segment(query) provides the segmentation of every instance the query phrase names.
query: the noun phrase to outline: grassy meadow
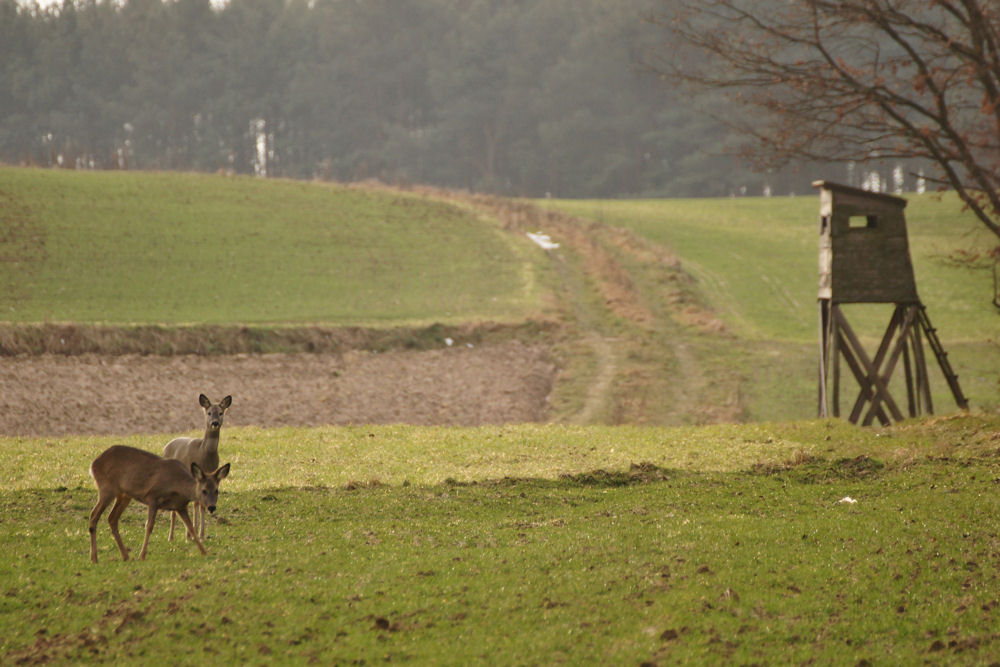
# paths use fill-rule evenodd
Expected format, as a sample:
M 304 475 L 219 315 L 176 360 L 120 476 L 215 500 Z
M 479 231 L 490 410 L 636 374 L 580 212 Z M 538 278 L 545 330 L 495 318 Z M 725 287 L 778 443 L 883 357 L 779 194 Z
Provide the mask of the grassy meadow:
M 0 307 L 0 320 L 17 323 L 50 321 L 119 324 L 296 324 L 379 325 L 521 319 L 539 308 L 538 257 L 529 241 L 501 233 L 499 227 L 460 207 L 418 196 L 337 186 L 196 174 L 57 171 L 0 167 L 0 193 L 7 230 L 0 238 Z
M 183 540 L 167 543 L 167 517 L 157 523 L 146 562 L 120 560 L 104 521 L 98 526 L 99 565 L 90 564 L 86 521 L 96 494 L 86 477 L 86 462 L 113 439 L 84 437 L 59 440 L 4 438 L 0 444 L 0 511 L 5 557 L 0 560 L 0 662 L 143 664 L 364 662 L 641 664 L 674 663 L 983 664 L 999 652 L 997 579 L 1000 574 L 999 420 L 971 415 L 866 430 L 836 421 L 678 428 L 514 426 L 463 429 L 393 426 L 227 431 L 223 445 L 233 468 L 208 529 L 207 557 Z M 125 542 L 136 554 L 146 513 L 130 507 L 121 521 Z M 135 436 L 120 441 L 150 448 L 167 439 Z
M 818 233 L 819 195 L 791 197 L 684 200 L 549 200 L 540 203 L 581 217 L 629 229 L 650 240 L 674 250 L 730 326 L 742 337 L 771 340 L 812 341 L 817 337 Z M 983 261 L 963 266 L 948 260 L 956 251 L 985 252 L 996 242 L 952 194 L 909 195 L 905 213 L 918 293 L 945 341 L 979 341 L 997 336 L 998 326 L 996 311 L 990 305 L 992 294 L 991 264 Z M 883 308 L 860 306 L 848 315 L 861 333 L 881 336 L 887 322 Z

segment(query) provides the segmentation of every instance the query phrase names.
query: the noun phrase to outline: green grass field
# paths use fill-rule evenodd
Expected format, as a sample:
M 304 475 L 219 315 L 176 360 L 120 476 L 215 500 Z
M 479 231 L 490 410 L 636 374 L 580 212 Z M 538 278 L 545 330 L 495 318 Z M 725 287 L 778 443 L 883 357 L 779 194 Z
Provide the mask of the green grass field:
M 189 323 L 386 325 L 490 320 L 519 320 L 539 309 L 538 257 L 529 240 L 510 236 L 467 209 L 415 195 L 315 184 L 191 174 L 51 171 L 0 167 L 0 205 L 6 229 L 0 237 L 0 317 L 9 322 Z
M 0 167 L 0 191 L 5 228 L 0 240 L 0 315 L 9 322 L 63 321 L 125 323 L 323 323 L 352 324 L 517 319 L 540 309 L 544 260 L 527 239 L 505 233 L 471 208 L 400 192 L 350 189 L 338 186 L 189 174 L 54 171 Z M 546 200 L 542 205 L 631 230 L 676 252 L 715 308 L 741 336 L 753 339 L 811 341 L 816 334 L 817 197 L 691 200 Z M 911 196 L 907 212 L 918 289 L 945 341 L 980 342 L 997 334 L 988 266 L 960 267 L 945 258 L 958 250 L 984 250 L 991 241 L 951 195 Z M 879 309 L 853 316 L 878 334 L 884 317 Z
M 811 342 L 817 336 L 818 232 L 819 196 L 685 200 L 552 200 L 538 203 L 586 218 L 626 228 L 676 251 L 685 267 L 697 277 L 712 302 L 731 326 L 744 337 Z M 997 243 L 951 194 L 935 195 L 911 195 L 905 211 L 918 292 L 945 340 L 960 342 L 994 338 L 998 330 L 997 312 L 989 305 L 992 298 L 991 265 L 982 262 L 964 267 L 947 260 L 956 251 L 984 251 Z M 851 317 L 863 332 L 881 335 L 887 319 L 882 308 L 860 306 Z
M 998 622 L 1000 423 L 995 417 L 958 417 L 866 430 L 835 421 L 686 428 L 510 426 L 473 429 L 398 427 L 226 430 L 223 458 L 234 462 L 207 539 L 207 557 L 182 540 L 168 544 L 166 515 L 158 521 L 146 562 L 120 560 L 104 521 L 99 525 L 100 564 L 88 562 L 87 516 L 97 495 L 86 475 L 87 462 L 116 438 L 0 439 L 0 511 L 5 557 L 0 560 L 0 663 L 34 662 L 143 664 L 365 662 L 408 660 L 423 664 L 660 663 L 984 664 L 999 652 Z M 132 506 L 121 521 L 125 542 L 136 554 L 146 513 Z M 123 441 L 155 449 L 166 437 Z

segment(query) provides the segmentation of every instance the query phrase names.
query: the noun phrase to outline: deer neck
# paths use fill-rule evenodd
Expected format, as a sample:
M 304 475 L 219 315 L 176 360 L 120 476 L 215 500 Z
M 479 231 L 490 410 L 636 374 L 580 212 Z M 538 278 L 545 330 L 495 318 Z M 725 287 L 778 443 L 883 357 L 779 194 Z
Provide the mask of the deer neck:
M 192 477 L 187 484 L 188 492 L 188 498 L 190 502 L 198 503 L 199 499 L 198 486 L 198 482 Z
M 201 448 L 204 453 L 210 453 L 217 454 L 220 438 L 221 429 L 212 429 L 209 425 L 206 430 L 202 440 Z

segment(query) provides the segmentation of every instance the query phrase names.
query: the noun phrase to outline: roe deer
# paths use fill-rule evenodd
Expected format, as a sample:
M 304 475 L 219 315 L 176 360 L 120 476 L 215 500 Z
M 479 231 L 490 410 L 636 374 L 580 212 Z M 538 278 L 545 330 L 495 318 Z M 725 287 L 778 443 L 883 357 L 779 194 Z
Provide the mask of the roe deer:
M 217 404 L 213 404 L 205 394 L 199 394 L 199 402 L 206 414 L 206 429 L 203 438 L 180 437 L 171 441 L 164 447 L 163 454 L 165 458 L 176 459 L 188 466 L 192 463 L 197 463 L 204 471 L 217 469 L 219 462 L 218 448 L 223 417 L 231 405 L 232 397 L 227 395 Z M 205 539 L 205 507 L 199 503 L 195 505 L 195 523 L 199 530 L 200 539 Z M 168 540 L 173 540 L 176 515 L 172 513 Z
M 213 513 L 217 504 L 219 482 L 228 475 L 230 463 L 207 474 L 195 463 L 185 465 L 179 461 L 162 458 L 153 453 L 131 447 L 116 445 L 106 450 L 94 460 L 90 467 L 90 472 L 98 488 L 98 500 L 90 515 L 89 527 L 92 562 L 97 563 L 96 526 L 101 515 L 111 501 L 115 501 L 108 518 L 111 531 L 124 560 L 128 560 L 128 551 L 123 544 L 118 528 L 119 518 L 132 499 L 148 505 L 148 515 L 145 528 L 145 536 L 139 558 L 144 561 L 157 510 L 170 510 L 180 515 L 196 545 L 203 555 L 207 552 L 195 533 L 187 508 L 190 502 L 201 502 Z

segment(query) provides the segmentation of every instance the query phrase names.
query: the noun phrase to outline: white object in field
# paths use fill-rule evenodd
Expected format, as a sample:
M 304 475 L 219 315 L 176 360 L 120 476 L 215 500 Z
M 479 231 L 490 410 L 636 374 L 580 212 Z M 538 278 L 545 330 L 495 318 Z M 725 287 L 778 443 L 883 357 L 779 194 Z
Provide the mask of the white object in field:
M 527 235 L 530 239 L 545 250 L 558 249 L 560 244 L 552 241 L 549 235 L 540 231 L 534 233 L 528 232 Z

